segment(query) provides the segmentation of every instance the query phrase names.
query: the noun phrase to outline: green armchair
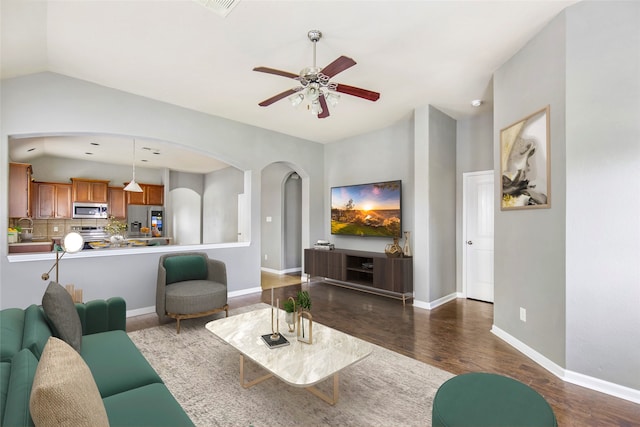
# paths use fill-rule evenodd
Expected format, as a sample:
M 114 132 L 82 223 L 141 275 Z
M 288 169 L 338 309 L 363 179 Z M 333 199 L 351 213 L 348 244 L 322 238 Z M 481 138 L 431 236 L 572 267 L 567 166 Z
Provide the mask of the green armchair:
M 177 333 L 180 333 L 180 320 L 207 316 L 224 310 L 228 317 L 226 265 L 221 261 L 208 258 L 207 253 L 195 252 L 182 252 L 184 253 L 168 254 L 162 255 L 159 260 L 156 297 L 156 310 L 160 323 L 167 323 L 172 319 L 176 319 L 177 325 Z

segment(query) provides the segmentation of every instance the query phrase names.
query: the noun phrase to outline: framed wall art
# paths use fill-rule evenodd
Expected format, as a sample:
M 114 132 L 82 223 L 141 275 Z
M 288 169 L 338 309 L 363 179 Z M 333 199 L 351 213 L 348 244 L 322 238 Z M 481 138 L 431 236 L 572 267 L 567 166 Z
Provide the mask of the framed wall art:
M 541 208 L 550 208 L 550 194 L 551 190 L 550 171 L 550 133 L 549 129 L 550 117 L 550 106 L 546 107 L 500 130 L 501 191 L 501 210 Z

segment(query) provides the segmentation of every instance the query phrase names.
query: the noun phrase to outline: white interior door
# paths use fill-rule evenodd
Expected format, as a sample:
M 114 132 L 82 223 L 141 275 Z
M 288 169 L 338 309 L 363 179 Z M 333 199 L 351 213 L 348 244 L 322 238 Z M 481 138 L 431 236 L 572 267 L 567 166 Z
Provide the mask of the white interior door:
M 463 197 L 464 201 L 463 214 L 464 239 L 463 246 L 463 274 L 466 297 L 489 302 L 494 302 L 494 171 L 483 171 L 485 172 L 467 173 L 463 174 Z

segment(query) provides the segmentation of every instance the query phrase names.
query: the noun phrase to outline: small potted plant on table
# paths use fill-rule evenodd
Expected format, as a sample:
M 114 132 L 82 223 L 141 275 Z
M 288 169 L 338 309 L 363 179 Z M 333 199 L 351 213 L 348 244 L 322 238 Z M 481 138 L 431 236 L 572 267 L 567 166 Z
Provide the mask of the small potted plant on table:
M 295 332 L 296 312 L 295 314 L 296 308 L 296 303 L 294 297 L 290 297 L 284 302 L 283 307 L 286 313 L 285 318 L 286 323 L 287 323 L 289 328 L 289 332 Z
M 298 340 L 306 343 L 311 344 L 312 342 L 312 317 L 310 312 L 311 306 L 311 299 L 309 293 L 306 291 L 299 291 L 297 295 L 297 303 L 299 308 L 298 321 L 298 331 L 297 336 Z M 305 330 L 304 320 L 305 316 L 308 320 L 308 330 L 309 331 Z

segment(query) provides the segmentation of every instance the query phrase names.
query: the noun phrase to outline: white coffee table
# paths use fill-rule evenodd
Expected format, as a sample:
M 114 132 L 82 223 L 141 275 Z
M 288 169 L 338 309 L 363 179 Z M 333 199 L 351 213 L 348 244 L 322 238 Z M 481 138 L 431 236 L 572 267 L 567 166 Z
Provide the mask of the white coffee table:
M 339 372 L 369 355 L 373 349 L 372 345 L 362 340 L 314 322 L 312 331 L 313 343 L 308 344 L 297 341 L 295 334 L 286 333 L 287 326 L 284 322 L 284 311 L 280 310 L 280 331 L 291 344 L 277 348 L 269 348 L 260 336 L 271 332 L 271 307 L 208 322 L 206 328 L 212 333 L 235 348 L 240 352 L 240 383 L 245 388 L 253 386 L 273 376 L 292 386 L 305 388 L 332 406 L 339 400 Z M 244 360 L 245 356 L 270 373 L 247 383 L 244 378 Z M 333 376 L 333 395 L 328 395 L 313 386 L 327 379 Z

